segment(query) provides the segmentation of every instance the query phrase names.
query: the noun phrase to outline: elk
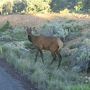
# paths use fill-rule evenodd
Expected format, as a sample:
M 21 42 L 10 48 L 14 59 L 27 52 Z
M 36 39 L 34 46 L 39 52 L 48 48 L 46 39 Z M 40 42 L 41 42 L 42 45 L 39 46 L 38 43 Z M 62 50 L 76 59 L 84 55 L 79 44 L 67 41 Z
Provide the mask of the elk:
M 30 27 L 31 28 L 27 27 L 26 30 L 28 35 L 28 39 L 37 49 L 35 60 L 35 63 L 37 61 L 37 57 L 40 52 L 40 54 L 41 58 L 43 63 L 44 63 L 43 57 L 43 53 L 42 50 L 46 50 L 50 51 L 53 58 L 50 64 L 52 64 L 56 59 L 57 56 L 59 61 L 58 67 L 58 69 L 61 63 L 62 57 L 60 53 L 59 52 L 63 46 L 63 43 L 60 38 L 53 37 L 47 36 L 49 37 L 41 35 L 40 36 L 36 36 L 32 34 L 32 28 Z

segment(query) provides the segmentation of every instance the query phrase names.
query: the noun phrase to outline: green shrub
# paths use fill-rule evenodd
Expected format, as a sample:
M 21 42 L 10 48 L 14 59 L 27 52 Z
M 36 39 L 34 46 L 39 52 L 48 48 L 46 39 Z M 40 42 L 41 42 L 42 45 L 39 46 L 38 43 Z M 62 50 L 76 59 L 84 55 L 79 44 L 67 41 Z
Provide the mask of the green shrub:
M 75 7 L 74 5 L 74 7 L 76 11 L 77 12 L 78 12 L 83 9 L 83 2 L 81 1 L 79 1 Z
M 34 60 L 35 56 L 35 52 L 33 53 L 30 51 L 28 51 L 25 49 L 24 42 L 14 42 L 9 43 L 5 43 L 2 47 L 2 55 L 7 58 L 7 62 L 8 62 L 14 66 L 18 71 L 22 72 L 22 74 L 27 76 L 29 80 L 30 79 L 32 82 L 36 82 L 38 87 L 39 88 L 43 90 L 58 90 L 62 89 L 63 90 L 68 90 L 66 89 L 68 85 L 72 85 L 74 82 L 74 84 L 78 84 L 82 81 L 78 75 L 79 74 L 75 74 L 73 71 L 73 73 L 69 71 L 66 71 L 63 69 L 62 68 L 58 70 L 56 69 L 57 65 L 56 61 L 53 65 L 49 66 L 50 59 L 49 57 L 51 56 L 49 56 L 44 53 L 45 57 L 47 57 L 47 59 L 45 59 L 45 64 L 42 64 L 41 60 L 38 56 L 38 60 L 35 64 Z M 70 74 L 71 73 L 73 74 Z
M 71 21 L 69 20 L 65 22 L 62 22 L 58 23 L 60 22 L 48 23 L 42 26 L 40 31 L 38 32 L 41 34 L 46 36 L 50 36 L 63 37 L 63 38 L 68 40 L 73 39 L 80 36 L 81 35 L 81 31 L 85 25 L 83 25 L 85 24 L 80 22 L 78 23 L 75 21 Z
M 9 21 L 8 21 L 0 28 L 0 32 L 3 32 L 7 30 L 8 29 L 12 29 L 12 27 Z
M 51 1 L 52 0 L 31 0 L 27 2 L 27 13 L 35 12 L 34 13 L 38 12 L 47 13 L 45 12 L 50 12 L 50 5 L 49 5 Z
M 27 38 L 26 31 L 22 28 L 15 28 L 11 31 L 10 35 L 14 40 L 19 41 L 27 40 Z M 23 38 L 23 36 L 24 36 L 24 37 Z
M 78 85 L 68 86 L 67 90 L 89 90 L 90 88 L 89 84 L 84 84 L 82 85 Z
M 65 29 L 63 29 L 62 25 L 61 25 L 58 23 L 47 23 L 49 24 L 45 24 L 41 29 L 40 33 L 46 36 L 52 36 L 63 37 L 63 38 L 67 36 L 68 35 L 68 31 Z
M 7 2 L 4 4 L 3 5 L 2 10 L 2 14 L 6 15 L 11 14 L 13 9 L 12 6 L 13 6 L 11 2 L 7 1 L 9 2 Z
M 21 13 L 26 11 L 26 9 L 27 5 L 25 0 L 21 1 L 16 1 L 14 2 L 13 11 L 15 13 Z
M 33 50 L 33 54 L 31 48 L 32 47 L 34 46 L 28 41 L 26 33 L 24 29 L 22 28 L 16 28 L 12 30 L 8 30 L 4 32 L 1 32 L 3 38 L 4 37 L 10 37 L 16 40 L 9 42 L 0 42 L 0 52 L 3 57 L 6 57 L 7 61 L 8 62 L 13 65 L 16 69 L 24 75 L 26 75 L 28 79 L 32 81 L 34 84 L 34 82 L 36 83 L 38 88 L 42 90 L 80 90 L 78 89 L 83 90 L 86 88 L 86 90 L 89 90 L 89 86 L 84 84 L 84 78 L 81 78 L 81 74 L 76 73 L 70 70 L 71 68 L 66 67 L 67 62 L 68 64 L 69 57 L 63 58 L 62 63 L 59 69 L 57 70 L 58 61 L 56 61 L 51 65 L 49 65 L 52 59 L 50 55 L 50 52 L 46 51 L 45 53 L 43 50 L 45 63 L 43 64 L 41 60 L 40 56 L 38 56 L 38 59 L 36 63 L 35 63 L 34 59 L 35 59 L 36 50 Z M 82 59 L 89 60 L 90 58 L 90 43 L 89 39 L 84 39 L 80 44 L 73 46 L 70 47 L 70 49 L 74 49 L 77 48 L 77 50 L 76 50 L 70 54 L 71 56 L 72 61 L 74 62 L 74 61 L 78 63 L 79 61 L 84 60 Z M 45 24 L 45 25 L 41 27 L 41 29 L 39 33 L 45 34 L 49 33 L 49 35 L 51 34 L 54 36 L 59 36 L 66 37 L 69 33 L 67 29 L 65 29 L 65 24 L 67 27 L 69 23 L 73 23 L 73 21 L 67 21 L 69 22 L 55 23 L 51 23 Z M 72 31 L 70 26 L 70 32 L 73 32 L 75 33 L 76 32 L 78 33 L 79 32 L 74 28 Z M 69 51 L 68 49 L 66 53 L 70 52 Z M 76 31 L 75 32 L 74 32 L 74 31 L 75 29 Z M 76 26 L 78 25 L 76 24 L 75 24 Z M 67 60 L 65 61 L 64 59 L 65 59 Z M 71 26 L 73 27 L 72 24 Z M 81 23 L 80 25 L 82 25 Z M 87 45 L 87 49 L 86 47 Z M 7 35 L 4 35 L 5 34 Z
M 81 23 L 73 22 L 69 22 L 71 23 L 65 22 L 67 23 L 63 25 L 63 28 L 68 30 L 68 32 L 77 32 L 81 30 L 82 30 L 83 26 L 83 24 Z
M 84 62 L 84 61 L 87 61 L 90 60 L 90 44 L 88 39 L 83 40 L 83 42 L 80 43 L 79 47 L 77 47 L 79 49 L 76 52 L 72 53 L 72 55 L 70 56 L 72 61 L 73 61 L 73 63 L 75 65 L 75 64 L 78 64 L 79 62 Z M 74 60 L 74 61 L 73 60 Z

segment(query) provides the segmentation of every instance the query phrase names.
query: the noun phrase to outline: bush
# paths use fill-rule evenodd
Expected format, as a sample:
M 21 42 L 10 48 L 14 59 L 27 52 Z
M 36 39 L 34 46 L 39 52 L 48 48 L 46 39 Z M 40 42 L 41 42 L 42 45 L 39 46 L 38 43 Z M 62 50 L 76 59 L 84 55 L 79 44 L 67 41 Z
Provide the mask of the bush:
M 12 29 L 12 27 L 9 21 L 8 21 L 0 28 L 0 32 L 3 32 L 7 30 L 8 29 Z
M 3 6 L 0 2 L 0 16 L 2 13 L 3 7 L 2 9 Z
M 50 9 L 50 5 L 49 5 L 51 1 L 52 0 L 31 0 L 27 2 L 27 13 L 31 13 L 32 12 L 37 13 L 35 12 L 40 12 L 44 13 L 52 11 Z
M 62 37 L 67 40 L 70 40 L 75 38 L 81 35 L 81 31 L 85 25 L 83 25 L 85 24 L 80 22 L 78 23 L 75 21 L 69 21 L 71 20 L 64 22 L 62 22 L 58 23 L 60 22 L 48 23 L 46 24 L 41 27 L 41 29 L 39 29 L 38 33 L 46 36 L 51 36 Z
M 16 1 L 15 3 L 14 1 L 13 12 L 16 13 L 20 13 L 24 12 L 25 14 L 26 8 L 27 6 L 26 1 Z
M 13 8 L 12 7 L 12 3 L 10 2 L 6 2 L 8 3 L 3 4 L 2 10 L 2 14 L 7 15 L 12 13 Z
M 52 36 L 61 37 L 65 38 L 68 34 L 68 31 L 65 29 L 63 29 L 62 25 L 61 25 L 58 23 L 49 23 L 47 24 L 46 24 L 43 26 L 41 28 L 40 34 L 42 34 L 46 36 Z
M 76 11 L 77 12 L 78 12 L 83 9 L 83 2 L 81 1 L 82 2 L 78 2 L 76 6 L 74 6 L 74 7 Z
M 71 54 L 70 58 L 72 61 L 72 66 L 79 64 L 78 63 L 90 60 L 90 42 L 89 44 L 90 40 L 89 39 L 85 39 L 85 41 L 84 39 L 82 43 L 80 43 L 81 45 L 80 44 L 78 48 L 77 46 L 78 50 L 76 52 L 72 53 L 72 56 Z
M 60 10 L 60 14 L 61 14 L 65 15 L 70 13 L 70 10 L 66 8 L 67 9 L 65 9 L 61 11 Z
M 17 27 L 13 29 L 12 30 L 9 34 L 14 40 L 19 41 L 27 40 L 27 38 L 26 31 L 22 28 L 17 28 Z M 25 37 L 22 37 L 23 36 Z
M 45 56 L 44 55 L 45 64 L 42 64 L 41 58 L 39 57 L 38 56 L 38 60 L 35 64 L 35 61 L 34 63 L 35 55 L 36 52 L 34 50 L 32 54 L 32 50 L 28 48 L 32 47 L 30 42 L 28 41 L 26 33 L 24 29 L 22 28 L 15 28 L 14 31 L 13 29 L 11 34 L 8 30 L 4 32 L 0 32 L 3 33 L 4 33 L 8 36 L 14 36 L 12 37 L 18 40 L 16 41 L 7 42 L 1 43 L 0 41 L 0 55 L 1 55 L 7 58 L 7 62 L 8 62 L 13 65 L 16 69 L 24 75 L 26 75 L 26 77 L 34 83 L 34 82 L 36 83 L 38 88 L 42 90 L 72 90 L 72 88 L 75 88 L 74 85 L 83 85 L 83 77 L 81 80 L 81 76 L 78 74 L 69 70 L 65 67 L 65 66 L 61 65 L 61 68 L 57 70 L 57 66 L 58 62 L 56 61 L 52 64 L 54 65 L 49 65 L 49 62 L 50 64 L 52 58 L 51 58 L 49 53 L 47 52 L 43 52 Z M 62 36 L 66 36 L 68 34 L 68 30 L 62 28 L 63 23 L 48 23 L 41 27 L 42 34 L 44 31 L 48 32 L 50 30 L 52 33 L 52 29 L 54 31 L 54 35 Z M 84 50 L 82 51 L 80 47 L 78 47 L 78 50 L 81 50 L 79 54 L 76 49 L 75 53 L 74 51 L 75 55 L 77 51 L 78 55 L 75 56 L 80 56 L 81 53 L 82 56 L 82 52 L 86 50 Z M 86 40 L 81 43 L 84 45 L 86 45 L 87 42 L 87 45 L 89 41 L 87 40 Z M 66 72 L 65 68 L 68 70 Z M 61 61 L 64 62 L 64 59 Z M 72 56 L 73 54 L 73 53 L 71 54 Z M 76 45 L 75 48 L 77 47 Z M 67 49 L 67 51 L 66 54 L 68 51 Z M 82 58 L 81 56 L 80 58 Z M 70 86 L 72 87 L 69 87 Z
M 90 88 L 89 84 L 84 84 L 82 85 L 78 85 L 68 86 L 67 90 L 89 90 Z
M 72 21 L 68 20 L 70 21 L 65 21 L 67 22 L 62 24 L 63 29 L 64 29 L 68 31 L 68 34 L 66 38 L 67 42 L 69 40 L 71 40 L 75 38 L 80 36 L 81 34 L 81 30 L 85 28 L 85 24 L 81 22 L 77 23 L 76 21 Z

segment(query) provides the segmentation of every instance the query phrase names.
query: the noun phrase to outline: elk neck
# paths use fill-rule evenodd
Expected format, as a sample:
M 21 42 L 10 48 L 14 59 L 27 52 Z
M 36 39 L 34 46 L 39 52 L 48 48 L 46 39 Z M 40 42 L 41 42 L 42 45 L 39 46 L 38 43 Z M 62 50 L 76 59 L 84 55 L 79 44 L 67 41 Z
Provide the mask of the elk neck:
M 31 43 L 32 41 L 33 35 L 28 35 L 28 38 Z

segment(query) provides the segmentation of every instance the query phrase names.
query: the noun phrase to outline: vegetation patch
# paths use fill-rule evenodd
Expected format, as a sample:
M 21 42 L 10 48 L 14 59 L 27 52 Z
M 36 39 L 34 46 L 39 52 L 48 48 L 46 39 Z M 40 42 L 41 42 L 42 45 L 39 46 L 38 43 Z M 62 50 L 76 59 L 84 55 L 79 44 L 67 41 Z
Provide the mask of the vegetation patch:
M 17 28 L 5 30 L 2 32 L 0 32 L 1 34 L 0 38 L 4 36 L 4 40 L 0 40 L 0 56 L 4 57 L 6 58 L 8 63 L 12 64 L 17 70 L 17 71 L 21 72 L 21 74 L 26 76 L 31 81 L 36 83 L 38 88 L 41 90 L 89 90 L 90 88 L 90 81 L 86 82 L 85 76 L 82 77 L 83 73 L 81 74 L 73 71 L 71 65 L 75 65 L 72 62 L 78 63 L 80 61 L 86 61 L 90 59 L 90 50 L 89 39 L 85 38 L 81 43 L 80 41 L 78 45 L 72 45 L 71 43 L 71 47 L 68 49 L 64 49 L 67 45 L 67 43 L 65 40 L 65 46 L 63 47 L 63 53 L 61 52 L 63 60 L 62 59 L 62 63 L 59 69 L 57 71 L 57 65 L 58 61 L 55 61 L 51 66 L 50 63 L 52 59 L 50 52 L 46 51 L 42 52 L 44 53 L 44 59 L 45 63 L 43 64 L 41 59 L 39 56 L 37 61 L 36 64 L 34 60 L 35 58 L 36 51 L 35 47 L 33 47 L 32 43 L 29 42 L 27 36 L 26 30 L 23 28 L 19 28 L 15 27 Z M 81 24 L 77 24 L 76 21 L 68 20 L 70 21 L 63 21 L 62 23 L 56 22 L 48 23 L 40 27 L 40 31 L 37 30 L 38 35 L 42 34 L 43 35 L 48 35 L 58 37 L 62 37 L 66 39 L 66 37 L 71 35 L 71 33 L 77 34 L 81 35 L 80 34 L 85 24 L 79 23 Z M 64 57 L 63 54 L 65 54 L 65 52 L 68 54 L 68 52 L 71 54 L 66 56 L 68 57 Z M 5 39 L 6 39 L 9 38 L 10 40 L 6 42 Z M 73 39 L 71 38 L 70 38 L 71 41 Z M 77 50 L 73 50 L 77 48 Z M 32 33 L 35 34 L 35 33 L 36 32 Z M 75 37 L 73 38 L 74 40 L 75 38 Z M 66 51 L 67 50 L 67 53 Z

